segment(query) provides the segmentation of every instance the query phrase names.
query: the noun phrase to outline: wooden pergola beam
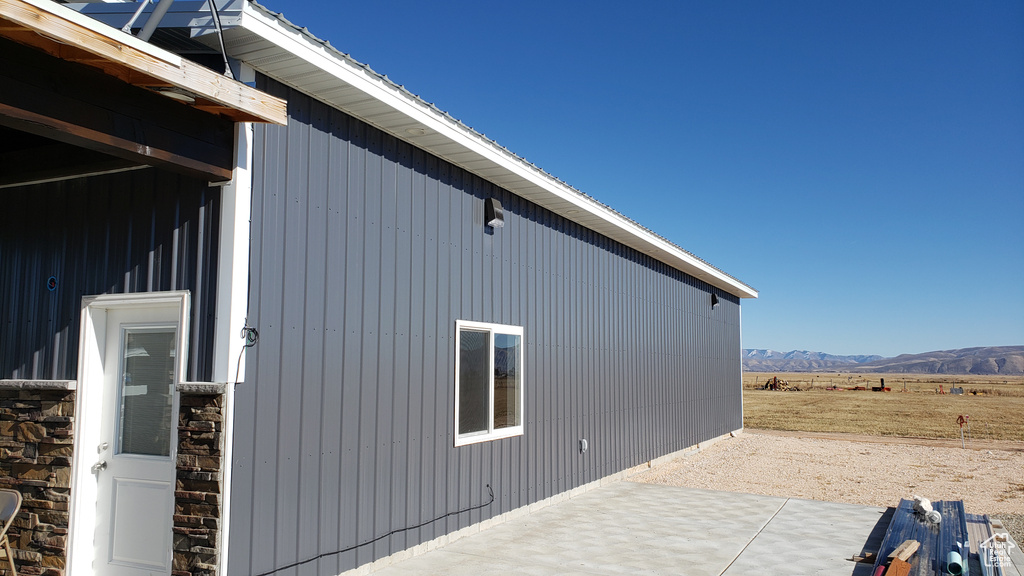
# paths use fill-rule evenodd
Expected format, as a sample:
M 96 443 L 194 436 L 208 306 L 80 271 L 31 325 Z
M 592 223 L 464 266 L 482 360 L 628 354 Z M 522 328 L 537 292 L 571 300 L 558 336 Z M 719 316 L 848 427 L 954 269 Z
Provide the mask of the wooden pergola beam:
M 287 120 L 286 102 L 146 43 L 50 0 L 0 0 L 0 35 L 44 51 L 59 58 L 92 66 L 133 85 L 147 87 L 173 87 L 196 96 L 215 105 L 219 113 L 233 120 L 285 124 Z
M 148 166 L 124 159 L 58 142 L 48 145 L 4 152 L 0 152 L 0 189 L 60 180 L 144 168 Z
M 233 167 L 234 126 L 232 120 L 186 106 L 146 89 L 129 85 L 91 68 L 56 58 L 0 38 L 0 125 L 126 160 L 131 163 L 157 166 L 213 181 L 225 181 L 231 179 Z

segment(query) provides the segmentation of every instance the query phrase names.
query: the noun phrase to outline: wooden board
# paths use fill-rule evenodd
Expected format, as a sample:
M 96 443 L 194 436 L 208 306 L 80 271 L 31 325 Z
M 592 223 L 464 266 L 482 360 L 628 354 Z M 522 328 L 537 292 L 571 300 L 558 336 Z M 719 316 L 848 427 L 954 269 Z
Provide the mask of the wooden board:
M 282 125 L 287 123 L 286 102 L 184 59 L 173 57 L 160 57 L 157 50 L 135 45 L 140 41 L 108 26 L 102 25 L 95 26 L 80 19 L 85 17 L 64 6 L 51 1 L 0 0 L 0 35 L 35 48 L 62 59 L 94 67 L 125 82 L 142 87 L 174 87 L 197 96 L 197 102 L 235 121 L 269 122 Z

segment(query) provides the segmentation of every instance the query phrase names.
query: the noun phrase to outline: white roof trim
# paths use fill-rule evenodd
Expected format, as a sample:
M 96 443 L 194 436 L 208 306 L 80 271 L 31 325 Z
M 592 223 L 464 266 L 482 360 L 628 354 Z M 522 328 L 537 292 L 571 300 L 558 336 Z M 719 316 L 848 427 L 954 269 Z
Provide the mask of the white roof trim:
M 599 233 L 609 237 L 740 298 L 757 298 L 757 291 L 633 221 L 548 174 L 363 65 L 276 14 L 252 2 L 246 2 L 240 28 L 264 41 L 254 44 L 252 37 L 225 31 L 230 53 L 257 70 L 353 115 L 423 149 L 496 183 L 514 193 Z M 368 98 L 362 98 L 361 114 L 345 107 L 345 101 L 353 102 L 353 88 Z M 312 65 L 322 74 L 301 73 L 301 69 Z M 421 128 L 425 134 L 409 135 L 408 128 Z M 252 49 L 252 59 L 246 59 L 246 46 Z M 385 115 L 388 119 L 386 125 L 378 120 Z

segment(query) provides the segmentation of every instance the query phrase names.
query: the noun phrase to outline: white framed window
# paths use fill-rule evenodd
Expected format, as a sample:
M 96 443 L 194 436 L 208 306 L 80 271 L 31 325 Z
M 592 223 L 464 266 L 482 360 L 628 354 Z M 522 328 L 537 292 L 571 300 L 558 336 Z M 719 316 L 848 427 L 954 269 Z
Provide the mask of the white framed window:
M 455 344 L 455 445 L 459 446 L 523 434 L 523 405 L 524 392 L 523 327 L 457 320 Z

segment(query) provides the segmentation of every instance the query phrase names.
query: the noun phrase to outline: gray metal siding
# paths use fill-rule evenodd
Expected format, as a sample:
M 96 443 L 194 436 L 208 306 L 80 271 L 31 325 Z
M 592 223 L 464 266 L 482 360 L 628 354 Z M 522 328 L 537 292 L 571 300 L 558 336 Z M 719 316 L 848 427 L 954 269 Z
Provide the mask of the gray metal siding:
M 143 170 L 0 190 L 4 208 L 0 212 L 0 378 L 76 380 L 81 298 L 85 295 L 180 290 L 192 292 L 193 317 L 188 379 L 207 380 L 211 375 L 220 190 L 208 188 L 205 183 L 156 169 Z M 56 289 L 50 292 L 46 282 L 52 275 L 57 281 Z
M 260 76 L 257 87 L 289 100 L 289 126 L 256 126 L 249 322 L 260 329 L 261 341 L 247 356 L 247 379 L 236 391 L 229 571 L 233 574 L 261 574 L 299 563 L 277 574 L 334 574 L 741 427 L 739 299 L 719 291 L 720 306 L 712 310 L 708 285 L 554 214 L 283 85 Z M 459 318 L 525 327 L 525 435 L 454 448 L 454 323 Z M 498 197 L 505 209 L 505 227 L 490 231 L 483 226 L 483 198 Z M 488 501 L 487 483 L 494 489 L 493 504 L 456 514 Z M 579 455 L 578 439 L 588 438 L 590 451 Z

